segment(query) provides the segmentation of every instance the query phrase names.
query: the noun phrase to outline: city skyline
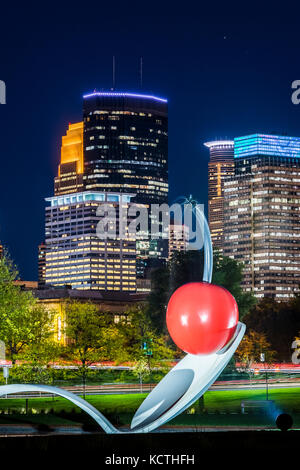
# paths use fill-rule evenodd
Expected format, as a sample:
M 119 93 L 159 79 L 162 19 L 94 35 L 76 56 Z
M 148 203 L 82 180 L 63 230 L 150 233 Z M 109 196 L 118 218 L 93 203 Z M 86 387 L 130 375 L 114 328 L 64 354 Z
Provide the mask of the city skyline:
M 220 143 L 225 142 L 233 142 L 236 138 L 240 138 L 247 137 L 247 134 L 243 135 L 244 136 L 238 135 L 234 135 L 228 139 L 227 137 L 223 140 L 223 136 L 213 138 L 210 142 L 204 142 L 206 141 L 200 142 L 207 147 L 214 147 Z M 206 198 L 204 202 L 205 210 L 208 215 L 209 213 L 209 205 L 208 207 L 209 199 L 209 167 L 211 156 L 211 154 L 205 163 L 203 160 L 202 169 L 208 165 L 208 170 L 206 167 L 207 175 L 207 191 Z M 63 139 L 68 137 L 68 133 L 73 129 L 78 130 L 78 126 L 82 124 L 82 122 L 77 123 L 73 123 L 69 122 L 68 128 L 66 124 L 65 135 Z M 39 251 L 39 245 L 43 243 L 43 236 L 36 250 L 35 257 L 36 262 L 35 271 L 39 269 L 38 263 Z M 60 178 L 57 176 L 57 172 L 55 176 L 54 174 L 55 186 L 54 184 L 55 194 L 63 194 L 64 194 L 64 190 L 60 193 L 57 187 L 58 182 Z M 112 94 L 108 89 L 108 91 L 100 94 L 108 95 L 113 94 L 118 94 L 118 90 L 113 91 Z M 9 254 L 11 254 L 9 247 L 9 241 L 7 244 L 4 239 L 3 246 L 8 249 Z M 127 94 L 134 96 L 142 96 L 137 93 L 125 92 Z M 61 155 L 61 162 L 58 162 L 59 173 L 61 168 L 61 163 L 64 162 Z M 84 95 L 83 94 L 83 98 L 87 96 L 91 96 L 95 94 L 95 91 L 90 94 Z M 38 272 L 34 275 L 34 280 L 38 280 Z M 81 158 L 78 158 L 78 165 L 83 164 L 83 161 L 80 162 Z M 78 191 L 82 190 L 80 185 L 74 191 Z M 14 260 L 17 266 L 19 267 L 18 260 Z M 21 279 L 25 279 L 27 277 L 21 275 Z M 73 189 L 71 191 L 67 191 L 67 194 L 73 192 Z M 171 203 L 174 201 L 169 198 L 169 202 Z M 172 194 L 172 190 L 169 183 L 169 187 Z M 150 98 L 153 98 L 153 95 L 149 95 Z M 52 199 L 49 195 L 48 200 Z M 143 96 L 145 96 L 145 92 L 143 92 Z M 271 135 L 277 133 L 273 132 Z M 125 94 L 123 92 L 119 94 Z M 81 133 L 82 131 L 82 125 L 81 127 Z M 20 275 L 22 272 L 20 269 Z M 168 100 L 163 100 L 166 102 Z M 256 135 L 255 133 L 252 135 Z M 299 137 L 300 139 L 300 132 Z M 52 191 L 53 194 L 53 188 Z
M 260 6 L 259 19 L 254 11 L 246 16 L 228 6 L 217 15 L 208 8 L 195 6 L 194 15 L 184 11 L 179 15 L 160 5 L 159 13 L 142 6 L 134 11 L 120 4 L 112 16 L 109 8 L 101 5 L 101 18 L 105 17 L 100 26 L 97 6 L 92 15 L 81 16 L 63 6 L 38 21 L 32 7 L 14 12 L 8 7 L 3 7 L 3 15 L 7 20 L 0 31 L 1 80 L 5 80 L 7 104 L 0 106 L 0 121 L 2 132 L 0 148 L 3 175 L 0 193 L 3 203 L 0 213 L 0 238 L 7 247 L 20 269 L 22 279 L 37 279 L 37 264 L 31 261 L 37 258 L 37 246 L 43 239 L 44 196 L 51 196 L 59 158 L 60 138 L 66 132 L 67 122 L 80 122 L 82 95 L 103 89 L 109 90 L 112 85 L 112 57 L 115 56 L 115 78 L 117 90 L 140 91 L 139 58 L 143 55 L 143 92 L 169 98 L 169 129 L 170 203 L 178 196 L 191 194 L 201 202 L 207 204 L 207 169 L 208 155 L 202 143 L 217 138 L 231 138 L 256 132 L 300 135 L 299 122 L 300 108 L 291 102 L 291 83 L 298 78 L 297 55 L 298 34 L 296 15 L 272 11 L 266 6 Z M 26 194 L 26 210 L 19 210 L 21 194 Z M 52 25 L 56 14 L 60 19 L 54 30 Z

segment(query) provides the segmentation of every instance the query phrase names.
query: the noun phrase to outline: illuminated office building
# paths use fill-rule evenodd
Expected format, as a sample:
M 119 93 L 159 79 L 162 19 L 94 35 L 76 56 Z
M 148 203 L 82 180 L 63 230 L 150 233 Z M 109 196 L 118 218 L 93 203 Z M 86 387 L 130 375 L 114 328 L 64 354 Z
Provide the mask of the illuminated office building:
M 84 145 L 85 167 L 84 182 L 85 188 L 89 190 L 112 191 L 124 193 L 136 193 L 133 202 L 141 203 L 146 205 L 168 203 L 168 123 L 167 100 L 150 95 L 115 92 L 96 92 L 84 96 L 83 114 L 84 118 Z M 151 240 L 146 232 L 144 241 L 137 242 L 137 275 L 141 278 L 146 277 L 150 266 L 155 266 L 157 259 L 167 259 L 167 240 Z
M 71 193 L 81 191 L 83 190 L 83 177 L 84 167 L 83 144 L 83 122 L 77 122 L 79 123 L 70 124 L 65 136 L 62 137 L 61 156 L 61 160 L 58 169 L 58 175 L 55 179 L 55 195 Z
M 247 291 L 252 291 L 258 297 L 271 297 L 281 300 L 285 300 L 297 292 L 300 284 L 300 138 L 281 136 L 257 134 L 234 139 L 235 174 L 224 182 L 224 254 L 242 262 L 244 266 L 243 288 Z
M 171 259 L 174 252 L 179 251 L 186 251 L 188 247 L 189 241 L 189 228 L 185 225 L 181 224 L 171 223 L 169 226 L 169 254 L 168 259 L 170 260 Z
M 85 163 L 84 179 L 85 189 L 92 190 L 134 193 L 136 195 L 134 202 L 147 204 L 154 203 L 168 203 L 168 129 L 167 100 L 152 96 L 137 94 L 114 92 L 96 92 L 84 96 L 83 112 L 84 122 L 84 157 Z
M 234 174 L 234 142 L 230 140 L 222 140 L 218 141 L 213 141 L 203 144 L 210 149 L 210 159 L 208 165 L 208 218 L 213 247 L 222 252 L 224 241 L 224 180 L 225 178 Z
M 46 247 L 46 259 L 45 284 L 55 286 L 70 286 L 75 289 L 111 291 L 136 291 L 136 247 L 135 238 L 119 237 L 119 228 L 126 218 L 127 209 L 132 194 L 108 193 L 93 191 L 84 191 L 84 192 L 52 197 L 45 199 L 50 204 L 46 209 L 45 239 Z M 99 238 L 97 231 L 97 226 L 105 214 L 99 214 L 99 209 L 105 211 L 105 206 L 113 208 L 116 213 L 116 236 L 109 235 L 105 238 Z M 127 223 L 123 229 L 126 236 Z

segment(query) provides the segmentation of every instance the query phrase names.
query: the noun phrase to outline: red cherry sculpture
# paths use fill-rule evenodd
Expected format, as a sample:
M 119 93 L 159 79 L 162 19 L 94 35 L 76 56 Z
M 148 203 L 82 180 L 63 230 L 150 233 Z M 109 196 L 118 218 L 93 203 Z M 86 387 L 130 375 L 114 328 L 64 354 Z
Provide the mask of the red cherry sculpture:
M 223 348 L 233 336 L 238 322 L 238 306 L 233 296 L 224 288 L 204 282 L 194 282 L 183 285 L 174 292 L 169 301 L 166 315 L 167 327 L 171 337 L 177 346 L 185 352 L 196 355 L 209 354 L 216 352 Z

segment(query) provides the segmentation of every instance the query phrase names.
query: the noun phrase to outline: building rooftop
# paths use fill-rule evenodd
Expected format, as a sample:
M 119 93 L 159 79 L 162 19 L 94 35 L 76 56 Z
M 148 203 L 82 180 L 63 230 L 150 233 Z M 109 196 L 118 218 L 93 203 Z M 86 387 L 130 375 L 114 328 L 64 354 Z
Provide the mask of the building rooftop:
M 122 97 L 135 98 L 148 99 L 166 103 L 169 101 L 167 99 L 150 95 L 138 93 L 122 92 L 113 92 L 115 91 L 107 92 L 99 92 L 95 91 L 95 92 L 88 94 L 83 95 L 83 98 L 86 99 L 92 97 L 100 96 L 103 97 Z
M 300 137 L 296 137 L 262 134 L 253 134 L 240 137 L 234 139 L 234 157 L 237 158 L 254 155 L 264 155 L 284 157 L 300 158 Z
M 70 299 L 98 301 L 116 302 L 131 303 L 141 302 L 145 300 L 147 296 L 147 293 L 135 293 L 116 291 L 102 291 L 90 290 L 72 289 L 65 287 L 67 288 L 56 288 L 34 289 L 33 292 L 34 296 L 40 300 L 49 300 Z
M 135 194 L 127 193 L 105 192 L 93 191 L 86 191 L 80 192 L 56 196 L 48 197 L 44 200 L 51 203 L 51 206 L 58 206 L 72 204 L 76 204 L 80 202 L 98 201 L 103 202 L 119 202 L 121 197 L 124 203 L 128 202 L 129 204 L 131 198 L 135 196 Z
M 222 147 L 226 146 L 226 147 L 235 145 L 233 140 L 217 140 L 215 141 L 211 141 L 204 143 L 205 146 L 209 148 L 218 147 Z

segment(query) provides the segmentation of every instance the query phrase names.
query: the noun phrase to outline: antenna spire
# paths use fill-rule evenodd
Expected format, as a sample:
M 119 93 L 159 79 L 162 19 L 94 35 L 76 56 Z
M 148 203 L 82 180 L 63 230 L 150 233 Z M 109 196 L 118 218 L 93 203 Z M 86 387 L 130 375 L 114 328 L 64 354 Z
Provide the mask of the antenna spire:
M 143 58 L 141 55 L 140 60 L 140 72 L 139 70 L 140 74 L 139 72 L 140 78 L 140 87 L 142 90 L 143 86 Z
M 115 89 L 115 56 L 113 56 L 112 59 L 112 86 L 111 90 L 114 91 Z

